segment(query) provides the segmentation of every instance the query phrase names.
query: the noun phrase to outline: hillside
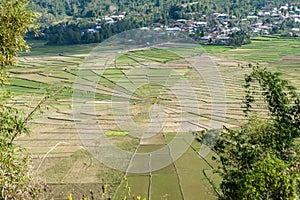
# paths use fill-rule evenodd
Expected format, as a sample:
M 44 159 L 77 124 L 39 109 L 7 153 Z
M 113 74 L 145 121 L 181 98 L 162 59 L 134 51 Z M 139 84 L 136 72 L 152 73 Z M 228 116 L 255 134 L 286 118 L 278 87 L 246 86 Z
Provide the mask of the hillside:
M 231 46 L 239 46 L 250 43 L 250 37 L 260 35 L 272 35 L 276 34 L 287 37 L 298 37 L 300 32 L 300 8 L 299 4 L 281 0 L 275 1 L 264 1 L 260 0 L 254 1 L 198 1 L 196 2 L 190 1 L 166 0 L 148 1 L 101 1 L 93 0 L 85 1 L 81 0 L 57 1 L 42 0 L 34 2 L 30 5 L 39 15 L 38 21 L 40 25 L 41 32 L 39 39 L 46 40 L 49 45 L 56 45 L 92 43 L 98 43 L 118 33 L 128 30 L 138 28 L 158 30 L 163 30 L 169 32 L 183 32 L 202 44 L 213 44 Z M 32 39 L 36 38 L 32 34 L 28 36 Z
M 109 0 L 104 1 L 94 0 L 59 0 L 55 1 L 49 0 L 41 0 L 39 1 L 34 1 L 31 6 L 43 16 L 43 20 L 50 22 L 68 17 L 91 18 L 113 13 L 116 12 L 120 12 L 133 13 L 141 15 L 147 19 L 163 17 L 167 17 L 167 19 L 177 19 L 177 17 L 187 17 L 188 15 L 207 14 L 215 12 L 223 12 L 235 15 L 239 17 L 245 16 L 254 9 L 258 10 L 265 7 L 275 6 L 276 7 L 288 3 L 294 2 L 290 0 L 278 0 L 270 1 L 264 0 L 244 1 L 236 0 L 232 1 L 228 0 L 227 1 L 215 0 L 206 1 L 202 0 L 197 1 L 189 0 L 154 0 L 156 1 L 148 0 Z

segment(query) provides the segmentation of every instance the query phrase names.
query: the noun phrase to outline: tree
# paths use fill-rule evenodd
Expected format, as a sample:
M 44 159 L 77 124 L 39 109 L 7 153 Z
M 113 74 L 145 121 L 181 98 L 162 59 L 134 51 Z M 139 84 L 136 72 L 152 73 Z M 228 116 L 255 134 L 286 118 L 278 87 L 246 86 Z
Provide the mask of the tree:
M 0 33 L 1 37 L 0 38 L 0 63 L 1 69 L 7 65 L 13 65 L 18 51 L 28 50 L 28 46 L 24 38 L 25 33 L 29 31 L 33 26 L 33 21 L 36 15 L 36 14 L 32 12 L 27 9 L 28 0 L 4 0 L 0 2 L 1 11 L 0 14 L 0 27 L 1 25 Z
M 249 65 L 252 70 L 251 73 L 245 76 L 245 83 L 246 94 L 243 108 L 248 120 L 239 129 L 230 129 L 226 128 L 215 148 L 220 157 L 220 161 L 222 165 L 219 171 L 223 179 L 220 187 L 222 191 L 222 195 L 219 199 L 289 199 L 294 199 L 299 191 L 297 180 L 299 180 L 299 147 L 295 141 L 300 135 L 300 104 L 299 97 L 294 87 L 290 86 L 288 82 L 280 78 L 278 73 L 272 73 L 265 68 Z M 256 101 L 258 106 L 265 102 L 265 110 L 267 118 L 262 118 L 261 114 L 257 112 Z
M 237 31 L 239 32 L 235 32 L 229 35 L 230 37 L 228 44 L 229 45 L 237 47 L 241 47 L 242 45 L 251 43 L 251 40 L 249 35 L 244 31 Z
M 288 171 L 289 167 L 283 160 L 279 159 L 268 154 L 264 159 L 253 164 L 252 169 L 247 172 L 243 179 L 244 187 L 239 191 L 244 198 L 245 199 L 265 200 L 266 199 L 295 199 L 295 187 L 292 187 L 297 184 L 296 182 L 296 173 L 292 171 L 292 172 Z
M 17 109 L 7 105 L 7 99 L 9 99 L 5 93 L 3 87 L 7 80 L 7 75 L 4 68 L 8 65 L 13 65 L 18 52 L 22 50 L 28 50 L 28 46 L 23 37 L 32 27 L 32 23 L 36 15 L 27 8 L 29 0 L 4 0 L 0 2 L 1 13 L 0 11 L 0 65 L 1 69 L 0 78 L 0 88 L 1 93 L 0 104 L 0 200 L 13 199 L 32 199 L 37 198 L 38 190 L 37 183 L 34 181 L 29 172 L 29 157 L 19 152 L 24 151 L 13 142 L 18 135 L 29 133 L 25 122 L 30 118 L 22 116 L 21 112 Z

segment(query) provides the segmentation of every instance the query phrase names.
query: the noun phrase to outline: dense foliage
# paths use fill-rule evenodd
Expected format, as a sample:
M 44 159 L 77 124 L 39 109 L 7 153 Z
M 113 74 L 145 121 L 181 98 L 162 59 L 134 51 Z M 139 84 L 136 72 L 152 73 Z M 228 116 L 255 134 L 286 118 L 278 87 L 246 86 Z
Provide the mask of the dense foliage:
M 243 1 L 239 0 L 231 1 L 212 0 L 208 1 L 200 0 L 196 1 L 190 0 L 126 0 L 109 0 L 105 1 L 93 0 L 59 0 L 55 1 L 49 0 L 32 0 L 31 7 L 39 13 L 38 19 L 41 26 L 41 31 L 45 34 L 41 38 L 47 40 L 49 44 L 72 44 L 101 42 L 112 35 L 130 29 L 160 25 L 173 26 L 178 19 L 205 21 L 209 22 L 207 27 L 200 27 L 197 32 L 193 32 L 193 38 L 198 41 L 204 33 L 221 32 L 218 28 L 220 24 L 220 20 L 213 16 L 214 13 L 222 13 L 231 16 L 236 16 L 228 21 L 228 27 L 239 27 L 242 31 L 236 34 L 230 35 L 231 40 L 222 43 L 213 41 L 208 43 L 224 45 L 238 46 L 249 43 L 249 34 L 247 34 L 247 30 L 241 22 L 235 19 L 241 19 L 253 14 L 262 8 L 268 11 L 268 8 L 274 7 L 279 7 L 282 5 L 293 1 L 287 0 L 265 1 L 267 0 Z M 285 33 L 287 27 L 293 28 L 298 27 L 293 20 L 281 22 L 268 31 L 271 34 Z M 127 16 L 122 20 L 116 20 L 115 23 L 107 23 L 102 20 L 105 16 L 120 15 Z M 270 23 L 270 19 L 266 18 L 262 24 L 266 24 Z M 95 29 L 96 25 L 99 28 L 91 32 L 87 29 Z M 251 23 L 255 23 L 254 19 Z
M 0 27 L 1 25 L 0 32 L 0 62 L 1 70 L 5 65 L 10 65 L 14 63 L 14 59 L 18 51 L 29 49 L 23 37 L 32 27 L 33 18 L 35 17 L 35 13 L 28 11 L 26 7 L 28 1 L 24 0 L 15 1 L 15 0 L 10 1 L 2 0 L 0 3 L 1 12 L 0 13 Z
M 44 22 L 48 20 L 52 20 L 56 18 L 63 18 L 64 16 L 85 18 L 102 16 L 114 12 L 125 12 L 129 13 L 132 12 L 143 17 L 146 20 L 169 20 L 165 18 L 175 19 L 196 17 L 214 12 L 220 12 L 231 13 L 239 17 L 247 16 L 254 9 L 258 9 L 272 5 L 273 6 L 278 6 L 284 3 L 295 2 L 291 0 L 276 0 L 272 1 L 260 0 L 237 0 L 233 1 L 229 0 L 224 1 L 222 0 L 200 0 L 196 1 L 190 0 L 119 0 L 109 0 L 105 1 L 93 0 L 58 0 L 54 1 L 50 0 L 34 0 L 31 6 L 37 11 L 43 14 Z
M 238 129 L 226 129 L 222 135 L 215 149 L 220 155 L 222 181 L 221 188 L 223 194 L 219 199 L 295 199 L 299 192 L 299 175 L 300 169 L 298 140 L 300 135 L 300 102 L 299 97 L 294 88 L 289 85 L 287 81 L 281 79 L 277 73 L 273 73 L 264 68 L 249 65 L 252 69 L 252 73 L 246 76 L 246 93 L 244 110 L 248 117 L 248 121 Z M 257 111 L 257 106 L 262 106 L 262 102 L 257 101 L 262 99 L 267 112 L 263 114 Z
M 26 33 L 31 27 L 35 14 L 28 9 L 28 0 L 2 0 L 0 3 L 1 12 L 0 13 L 0 65 L 1 69 L 0 78 L 0 154 L 0 199 L 33 199 L 37 198 L 38 189 L 37 185 L 30 175 L 30 168 L 28 156 L 22 152 L 24 150 L 14 143 L 14 139 L 19 135 L 28 133 L 26 126 L 27 117 L 23 117 L 19 110 L 7 104 L 9 97 L 3 88 L 8 76 L 5 72 L 6 66 L 14 64 L 17 52 L 29 48 L 23 38 Z

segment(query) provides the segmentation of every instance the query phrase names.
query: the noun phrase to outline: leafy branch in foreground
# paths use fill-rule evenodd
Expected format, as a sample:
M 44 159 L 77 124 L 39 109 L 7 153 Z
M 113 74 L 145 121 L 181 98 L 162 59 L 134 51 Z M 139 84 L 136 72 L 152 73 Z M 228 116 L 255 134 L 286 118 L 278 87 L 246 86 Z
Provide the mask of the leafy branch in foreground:
M 1 105 L 0 108 L 0 191 L 1 189 L 0 199 L 33 199 L 37 198 L 40 188 L 38 183 L 34 181 L 29 172 L 30 167 L 29 164 L 29 157 L 23 153 L 23 149 L 10 142 L 16 133 L 28 134 L 30 132 L 24 124 L 24 120 L 21 116 L 21 113 L 16 109 L 9 106 L 5 106 Z
M 222 135 L 215 148 L 220 157 L 221 166 L 219 171 L 223 179 L 220 187 L 222 191 L 221 199 L 231 200 L 236 199 L 262 199 L 294 199 L 298 196 L 299 190 L 299 174 L 300 170 L 299 165 L 299 158 L 297 141 L 300 135 L 299 122 L 300 124 L 299 109 L 300 105 L 299 101 L 299 97 L 294 87 L 291 87 L 287 81 L 281 79 L 278 73 L 272 73 L 265 68 L 249 65 L 252 70 L 251 73 L 245 76 L 245 87 L 246 91 L 244 111 L 248 120 L 240 127 L 236 129 L 231 129 L 225 128 Z M 264 112 L 260 112 L 261 104 L 265 104 L 265 108 Z M 263 100 L 259 102 L 256 100 Z
M 17 56 L 17 52 L 28 49 L 28 46 L 26 42 L 23 38 L 27 31 L 31 29 L 36 14 L 34 13 L 27 8 L 29 0 L 2 0 L 0 3 L 0 82 L 0 161 L 0 200 L 34 199 L 38 198 L 38 195 L 41 188 L 37 182 L 31 177 L 30 170 L 29 157 L 23 153 L 23 149 L 14 143 L 14 139 L 21 134 L 28 134 L 29 132 L 26 123 L 30 117 L 25 118 L 20 111 L 7 103 L 10 99 L 5 90 L 4 85 L 7 83 L 8 75 L 5 70 L 7 66 L 15 64 L 15 57 Z

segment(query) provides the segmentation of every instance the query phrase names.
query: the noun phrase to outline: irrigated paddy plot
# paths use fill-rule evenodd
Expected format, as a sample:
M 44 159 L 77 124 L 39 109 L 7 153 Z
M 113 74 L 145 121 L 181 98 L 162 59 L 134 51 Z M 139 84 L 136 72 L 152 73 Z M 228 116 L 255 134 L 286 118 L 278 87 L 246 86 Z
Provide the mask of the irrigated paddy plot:
M 105 63 L 104 68 L 84 60 L 93 46 L 82 45 L 69 47 L 46 47 L 39 43 L 32 50 L 31 54 L 22 56 L 19 60 L 18 66 L 9 69 L 12 79 L 8 89 L 12 91 L 15 97 L 12 103 L 28 112 L 37 105 L 43 97 L 63 88 L 60 92 L 49 99 L 34 116 L 30 124 L 32 132 L 29 136 L 23 136 L 17 140 L 33 156 L 34 172 L 49 184 L 49 198 L 64 199 L 71 193 L 76 200 L 84 193 L 88 195 L 90 190 L 98 194 L 103 184 L 109 184 L 109 194 L 117 199 L 128 192 L 127 183 L 131 188 L 131 194 L 140 195 L 149 199 L 216 199 L 214 184 L 218 186 L 219 178 L 211 172 L 217 165 L 211 158 L 212 152 L 203 159 L 198 153 L 201 147 L 199 142 L 191 140 L 191 144 L 181 144 L 186 148 L 182 156 L 173 163 L 172 161 L 178 154 L 172 147 L 172 142 L 180 140 L 175 136 L 193 138 L 195 132 L 212 128 L 212 124 L 219 124 L 223 122 L 227 126 L 236 126 L 243 117 L 241 106 L 243 98 L 243 81 L 247 68 L 242 69 L 238 64 L 245 65 L 248 61 L 241 60 L 245 58 L 252 62 L 257 60 L 266 63 L 276 63 L 275 68 L 291 73 L 290 80 L 298 84 L 299 59 L 294 50 L 284 46 L 283 53 L 278 56 L 271 53 L 272 41 L 264 41 L 270 46 L 269 58 L 256 57 L 256 48 L 263 41 L 255 41 L 251 44 L 239 49 L 224 48 L 214 51 L 211 46 L 209 49 L 215 55 L 207 60 L 201 48 L 193 49 L 169 46 L 170 45 L 132 50 L 118 56 L 114 62 Z M 93 144 L 103 137 L 114 146 L 131 154 L 122 164 L 125 172 L 112 169 L 101 163 L 87 144 Z M 210 71 L 209 65 L 214 63 L 222 80 L 216 81 L 218 76 Z M 136 162 L 141 154 L 151 157 L 137 166 Z M 222 97 L 216 90 L 224 86 L 226 101 L 221 101 Z M 157 171 L 138 174 L 133 173 L 137 168 Z M 75 105 L 81 106 L 80 114 L 73 116 Z M 71 98 L 74 88 L 78 98 Z M 161 160 L 169 164 L 161 168 Z M 283 44 L 280 39 L 272 42 Z M 223 110 L 226 106 L 226 115 L 224 119 Z M 103 145 L 99 152 L 105 153 Z M 78 128 L 82 128 L 81 133 L 77 134 Z M 216 52 L 222 52 L 219 58 Z M 124 174 L 128 180 L 123 179 Z

